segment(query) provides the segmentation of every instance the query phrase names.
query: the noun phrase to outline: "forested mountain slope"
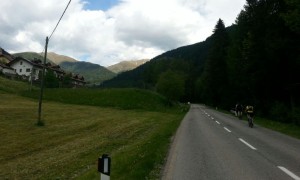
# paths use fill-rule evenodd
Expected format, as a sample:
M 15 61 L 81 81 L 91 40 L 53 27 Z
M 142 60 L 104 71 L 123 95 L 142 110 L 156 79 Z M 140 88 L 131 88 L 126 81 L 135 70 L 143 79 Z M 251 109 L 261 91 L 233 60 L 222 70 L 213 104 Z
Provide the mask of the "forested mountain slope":
M 104 82 L 104 87 L 136 87 L 154 89 L 157 81 L 160 75 L 168 70 L 177 71 L 180 73 L 185 74 L 187 80 L 192 81 L 203 71 L 203 68 L 210 44 L 210 40 L 208 38 L 206 41 L 178 48 L 164 53 L 156 57 L 135 69 L 127 72 L 122 73 L 117 76 L 111 80 Z M 193 88 L 192 86 L 187 88 Z M 193 84 L 190 85 L 194 86 Z
M 69 62 L 65 61 L 65 62 L 60 63 L 60 66 L 67 71 L 75 73 L 77 73 L 84 76 L 86 81 L 90 84 L 91 83 L 100 83 L 103 81 L 110 79 L 115 76 L 115 74 L 104 67 L 97 64 L 95 64 L 87 62 L 80 61 L 74 62 Z

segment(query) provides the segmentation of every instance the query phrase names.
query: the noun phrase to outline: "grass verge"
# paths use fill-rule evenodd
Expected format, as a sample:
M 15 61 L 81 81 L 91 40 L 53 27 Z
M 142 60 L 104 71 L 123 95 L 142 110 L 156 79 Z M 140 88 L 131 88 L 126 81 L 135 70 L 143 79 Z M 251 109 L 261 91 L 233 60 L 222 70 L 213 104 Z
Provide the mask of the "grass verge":
M 257 124 L 266 128 L 274 130 L 279 132 L 290 136 L 293 137 L 300 139 L 300 127 L 296 125 L 292 124 L 288 124 L 275 121 L 272 121 L 268 119 L 257 117 L 255 117 L 255 124 Z

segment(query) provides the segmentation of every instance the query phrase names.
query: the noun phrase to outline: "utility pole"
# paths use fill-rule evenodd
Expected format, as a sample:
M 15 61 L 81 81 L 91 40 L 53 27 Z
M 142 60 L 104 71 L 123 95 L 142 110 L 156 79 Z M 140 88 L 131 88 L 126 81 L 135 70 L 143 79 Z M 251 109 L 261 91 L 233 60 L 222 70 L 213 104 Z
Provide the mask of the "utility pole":
M 33 77 L 33 74 L 34 68 L 31 69 L 30 80 L 30 92 L 32 91 L 33 79 L 32 81 Z
M 44 124 L 45 123 L 41 120 L 42 106 L 43 94 L 44 86 L 44 82 L 45 70 L 46 62 L 47 54 L 48 40 L 49 42 L 48 36 L 46 37 L 45 50 L 44 58 L 43 67 L 41 79 L 41 88 L 39 102 L 38 116 L 38 120 L 37 125 L 39 126 L 43 126 Z
M 68 7 L 71 2 L 71 0 L 70 0 L 65 9 L 57 24 L 56 25 L 49 38 L 48 37 L 47 35 L 46 39 L 45 50 L 43 66 L 41 81 L 41 88 L 39 101 L 38 118 L 37 125 L 40 126 L 44 126 L 44 122 L 41 119 L 42 105 L 43 95 L 44 83 L 45 69 L 46 65 L 47 51 L 48 44 L 49 40 L 52 36 L 59 24 Z

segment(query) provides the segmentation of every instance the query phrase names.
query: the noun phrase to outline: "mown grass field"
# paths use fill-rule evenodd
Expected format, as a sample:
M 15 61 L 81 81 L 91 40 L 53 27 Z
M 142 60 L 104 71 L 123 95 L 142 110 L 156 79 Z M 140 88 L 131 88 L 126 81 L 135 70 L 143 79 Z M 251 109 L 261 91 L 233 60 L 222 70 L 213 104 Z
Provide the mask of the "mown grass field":
M 167 111 L 171 109 L 168 106 L 168 101 L 162 96 L 156 93 L 149 91 L 137 89 L 75 89 L 45 89 L 44 94 L 44 99 L 47 100 L 64 103 L 71 104 L 87 105 L 92 106 L 109 107 L 113 107 L 119 109 L 138 109 L 150 111 Z M 23 91 L 21 95 L 32 98 L 38 99 L 41 91 L 35 90 L 30 92 L 28 91 Z
M 31 98 L 19 96 L 29 89 L 27 84 L 20 83 L 12 84 L 4 79 L 0 78 L 0 135 L 0 179 L 100 179 L 97 170 L 97 159 L 104 153 L 110 154 L 112 160 L 111 179 L 159 179 L 160 168 L 164 162 L 170 141 L 185 113 L 181 108 L 164 106 L 165 101 L 157 95 L 138 90 L 125 90 L 124 94 L 128 94 L 132 101 L 139 101 L 135 94 L 145 100 L 158 98 L 145 105 L 134 106 L 107 104 L 102 106 L 90 100 L 99 99 L 104 95 L 109 98 L 112 91 L 100 92 L 93 90 L 78 90 L 79 94 L 74 90 L 46 90 L 42 116 L 45 126 L 36 126 L 38 110 L 38 100 L 34 98 L 36 92 L 26 92 Z M 89 94 L 88 101 L 67 102 L 69 98 L 64 98 L 63 95 L 82 99 Z M 122 93 L 122 90 L 113 90 L 113 93 Z M 117 104 L 124 100 L 113 100 Z M 51 93 L 58 95 L 51 99 Z M 64 100 L 57 102 L 57 98 L 63 98 Z

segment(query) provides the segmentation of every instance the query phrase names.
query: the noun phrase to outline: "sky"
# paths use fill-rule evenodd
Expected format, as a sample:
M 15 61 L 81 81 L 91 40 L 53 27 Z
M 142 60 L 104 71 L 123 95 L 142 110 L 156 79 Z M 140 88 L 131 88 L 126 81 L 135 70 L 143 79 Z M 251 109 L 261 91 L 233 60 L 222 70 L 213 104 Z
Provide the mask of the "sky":
M 113 65 L 121 61 L 128 60 L 151 59 L 164 52 L 183 46 L 192 44 L 203 41 L 210 36 L 219 18 L 221 18 L 226 26 L 232 25 L 245 4 L 246 0 L 72 0 L 69 6 L 56 30 L 49 40 L 48 48 L 48 52 L 55 52 L 58 54 L 69 56 L 81 61 L 85 61 L 105 66 Z M 43 52 L 45 47 L 45 41 L 47 36 L 49 37 L 70 0 L 1 0 L 0 7 L 0 46 L 10 53 L 25 52 Z

